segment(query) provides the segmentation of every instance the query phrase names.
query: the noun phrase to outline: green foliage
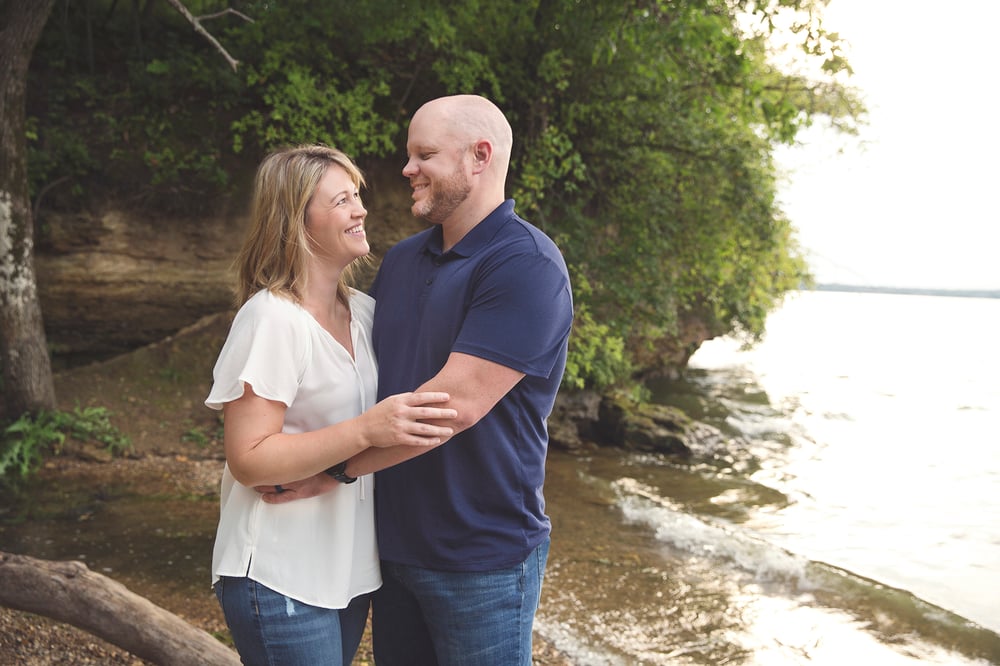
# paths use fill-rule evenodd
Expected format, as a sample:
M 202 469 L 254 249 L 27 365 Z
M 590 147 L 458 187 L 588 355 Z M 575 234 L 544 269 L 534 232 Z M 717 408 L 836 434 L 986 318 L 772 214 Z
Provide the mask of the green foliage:
M 33 56 L 28 99 L 30 184 L 35 196 L 47 190 L 46 205 L 73 209 L 111 197 L 151 210 L 185 212 L 222 192 L 229 182 L 229 169 L 218 141 L 228 126 L 234 103 L 240 99 L 239 79 L 226 67 L 206 67 L 206 44 L 169 6 L 152 3 L 140 15 L 138 3 L 95 2 L 67 4 L 64 11 L 53 13 Z
M 573 270 L 578 317 L 572 340 L 567 385 L 612 386 L 675 357 L 692 329 L 708 336 L 737 332 L 752 340 L 761 335 L 767 315 L 786 293 L 809 279 L 792 227 L 776 202 L 777 177 L 771 154 L 819 117 L 851 133 L 865 109 L 844 77 L 851 72 L 837 37 L 822 28 L 823 0 L 744 0 L 536 1 L 429 0 L 400 9 L 395 1 L 347 2 L 189 0 L 193 11 L 210 14 L 230 5 L 255 19 L 251 24 L 227 15 L 207 26 L 241 63 L 238 74 L 165 3 L 127 3 L 93 0 L 70 4 L 51 21 L 35 53 L 29 96 L 32 183 L 36 193 L 66 180 L 53 194 L 119 191 L 155 210 L 201 205 L 231 193 L 238 169 L 248 170 L 275 145 L 317 141 L 337 146 L 360 159 L 402 156 L 407 120 L 420 103 L 437 95 L 462 92 L 486 94 L 507 112 L 516 136 L 509 187 L 523 215 L 556 238 Z M 784 24 L 802 68 L 779 70 L 770 59 L 771 33 Z
M 77 407 L 71 412 L 53 412 L 52 417 L 59 427 L 63 428 L 70 436 L 81 442 L 94 442 L 102 445 L 110 454 L 120 454 L 132 448 L 131 440 L 110 422 L 110 414 L 105 407 Z
M 5 428 L 0 439 L 0 481 L 13 485 L 30 477 L 38 468 L 46 455 L 60 453 L 68 438 L 84 443 L 99 443 L 111 454 L 119 454 L 130 449 L 132 445 L 128 438 L 109 422 L 109 412 L 103 407 L 77 408 L 70 412 L 58 411 L 44 411 L 35 415 L 25 414 Z
M 541 204 L 549 192 L 559 192 L 565 196 L 574 196 L 585 181 L 586 167 L 580 155 L 575 149 L 571 138 L 560 128 L 550 125 L 532 142 L 532 146 L 523 159 L 518 179 L 518 188 L 515 197 L 521 208 L 522 214 L 543 218 L 537 222 L 542 229 L 546 226 L 544 217 L 547 209 Z
M 205 433 L 202 429 L 193 427 L 184 432 L 181 437 L 181 441 L 192 443 L 201 448 L 206 448 L 211 442 L 210 438 Z
M 279 145 L 318 142 L 337 147 L 351 155 L 384 155 L 393 149 L 393 135 L 399 128 L 374 112 L 377 102 L 388 94 L 389 86 L 385 82 L 364 81 L 349 89 L 339 90 L 336 82 L 323 82 L 322 78 L 304 65 L 285 66 L 276 61 L 267 63 L 265 73 L 251 71 L 249 78 L 267 82 L 259 84 L 265 108 L 252 110 L 232 124 L 234 152 L 241 152 L 247 141 L 268 149 Z
M 214 428 L 192 425 L 181 435 L 181 441 L 192 443 L 201 448 L 205 448 L 214 443 L 222 442 L 224 438 L 224 428 L 221 418 Z
M 626 352 L 624 339 L 614 333 L 608 325 L 595 321 L 585 300 L 592 294 L 591 284 L 584 275 L 577 273 L 572 276 L 575 296 L 585 302 L 576 305 L 573 329 L 570 337 L 566 366 L 562 386 L 571 389 L 590 389 L 601 391 L 624 386 L 630 382 L 633 366 Z
M 234 49 L 238 50 L 243 61 L 243 77 L 247 102 L 231 125 L 233 152 L 260 155 L 280 145 L 316 142 L 338 147 L 356 158 L 384 156 L 397 149 L 402 117 L 393 106 L 391 79 L 388 72 L 358 59 L 364 52 L 360 43 L 367 30 L 353 29 L 365 8 L 344 7 L 337 3 L 286 2 L 258 5 L 254 24 L 232 35 Z
M 825 94 L 825 112 L 844 115 L 851 109 L 836 105 L 833 94 L 850 100 L 848 92 L 830 82 L 825 88 L 775 70 L 766 59 L 761 38 L 742 34 L 734 11 L 727 3 L 708 1 L 682 3 L 638 3 L 628 10 L 613 2 L 547 4 L 554 16 L 535 36 L 545 74 L 517 94 L 540 128 L 526 137 L 528 145 L 515 170 L 529 195 L 523 197 L 547 231 L 557 236 L 569 261 L 595 285 L 590 295 L 576 294 L 594 319 L 623 334 L 633 358 L 656 359 L 655 348 L 672 343 L 693 318 L 711 335 L 740 331 L 752 337 L 761 335 L 767 314 L 786 291 L 797 288 L 807 271 L 788 224 L 775 202 L 776 174 L 769 153 L 776 143 L 791 141 Z M 553 152 L 546 137 L 554 126 L 560 132 L 559 159 L 581 167 L 560 171 L 544 161 Z M 793 10 L 810 3 L 784 2 Z
M 563 387 L 575 389 L 593 389 L 599 391 L 619 385 L 628 380 L 631 374 L 631 365 L 625 353 L 625 342 L 621 337 L 615 336 L 607 325 L 596 323 L 587 306 L 583 305 L 577 308 L 567 359 L 567 365 L 563 380 Z
M 63 444 L 66 436 L 55 423 L 43 413 L 37 417 L 26 414 L 5 428 L 0 446 L 0 479 L 12 478 L 23 480 L 29 477 L 40 465 L 46 452 L 50 452 Z

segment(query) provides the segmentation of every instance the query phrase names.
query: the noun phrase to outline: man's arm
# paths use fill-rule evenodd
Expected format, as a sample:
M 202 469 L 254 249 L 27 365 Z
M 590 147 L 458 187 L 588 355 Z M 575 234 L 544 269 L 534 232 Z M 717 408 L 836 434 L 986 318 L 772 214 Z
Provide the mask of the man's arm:
M 459 417 L 446 423 L 455 430 L 453 435 L 474 425 L 481 419 L 526 375 L 500 364 L 468 354 L 453 352 L 440 372 L 421 386 L 417 391 L 439 391 L 448 393 L 451 399 L 439 407 L 456 409 Z M 413 447 L 395 446 L 364 451 L 348 460 L 346 473 L 351 476 L 358 476 L 377 471 L 417 456 L 436 447 L 425 447 L 418 450 Z
M 525 375 L 508 367 L 471 355 L 453 352 L 442 370 L 419 388 L 417 392 L 430 391 L 447 392 L 450 398 L 447 402 L 438 404 L 438 408 L 450 408 L 457 410 L 458 418 L 446 421 L 423 420 L 427 423 L 451 427 L 455 434 L 472 426 L 490 411 Z M 347 461 L 346 474 L 355 477 L 381 470 L 431 450 L 437 446 L 414 447 L 406 446 L 368 448 Z M 336 482 L 325 474 L 321 473 L 313 477 L 289 484 L 283 484 L 284 489 L 280 494 L 271 486 L 256 487 L 257 491 L 263 493 L 264 502 L 278 504 L 314 496 L 326 491 Z

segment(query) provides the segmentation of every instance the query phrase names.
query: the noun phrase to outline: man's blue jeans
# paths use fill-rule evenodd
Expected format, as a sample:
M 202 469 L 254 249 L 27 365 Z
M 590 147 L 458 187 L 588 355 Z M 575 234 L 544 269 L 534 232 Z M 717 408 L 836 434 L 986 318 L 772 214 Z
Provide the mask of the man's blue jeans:
M 540 596 L 549 547 L 548 537 L 522 563 L 507 569 L 485 572 L 442 572 L 382 561 L 383 586 L 373 595 L 373 646 L 377 666 L 530 666 L 532 662 L 532 627 Z
M 248 578 L 223 577 L 215 584 L 215 592 L 223 609 L 226 621 L 244 666 L 314 666 L 350 666 L 359 644 L 367 621 L 371 595 L 357 596 L 346 609 L 328 609 L 307 605 L 284 596 Z

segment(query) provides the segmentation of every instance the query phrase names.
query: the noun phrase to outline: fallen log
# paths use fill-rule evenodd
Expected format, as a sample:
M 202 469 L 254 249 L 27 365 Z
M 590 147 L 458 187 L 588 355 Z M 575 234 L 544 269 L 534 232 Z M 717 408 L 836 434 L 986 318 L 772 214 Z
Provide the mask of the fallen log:
M 235 666 L 241 663 L 237 653 L 214 638 L 206 632 L 191 625 L 179 617 L 127 589 L 124 585 L 91 570 L 83 563 L 76 561 L 50 561 L 0 551 L 0 604 L 16 610 L 27 611 L 76 626 L 147 661 L 163 666 Z

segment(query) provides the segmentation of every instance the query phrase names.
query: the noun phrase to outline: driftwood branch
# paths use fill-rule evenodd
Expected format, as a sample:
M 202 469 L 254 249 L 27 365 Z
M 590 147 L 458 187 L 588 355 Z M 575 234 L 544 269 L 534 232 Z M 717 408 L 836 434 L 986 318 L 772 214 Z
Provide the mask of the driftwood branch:
M 55 562 L 0 551 L 0 605 L 45 616 L 80 628 L 126 650 L 136 656 L 162 666 L 236 666 L 241 663 L 238 655 L 206 632 L 195 627 L 175 615 L 127 589 L 124 585 L 91 570 L 79 561 Z
M 240 62 L 233 58 L 219 42 L 202 25 L 203 18 L 215 18 L 227 13 L 232 13 L 252 23 L 252 19 L 237 11 L 230 9 L 224 12 L 220 12 L 200 18 L 194 16 L 180 0 L 166 0 L 172 6 L 190 22 L 194 28 L 196 32 L 206 38 L 223 56 L 229 64 L 234 72 L 236 72 Z

